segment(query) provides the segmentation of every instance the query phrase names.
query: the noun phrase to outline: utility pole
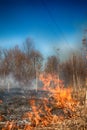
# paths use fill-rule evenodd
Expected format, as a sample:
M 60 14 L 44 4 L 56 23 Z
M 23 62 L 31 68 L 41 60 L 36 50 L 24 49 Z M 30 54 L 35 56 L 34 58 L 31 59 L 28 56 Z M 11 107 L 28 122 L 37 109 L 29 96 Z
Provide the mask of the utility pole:
M 60 79 L 59 70 L 60 72 L 59 64 L 60 63 L 58 63 L 58 87 L 60 87 L 59 81 Z M 58 48 L 57 47 L 56 51 L 58 59 L 58 62 L 59 62 L 59 54 L 60 49 Z
M 34 58 L 34 64 L 35 76 L 35 85 L 36 91 L 37 93 L 38 81 L 37 76 L 37 72 L 36 59 L 36 55 Z

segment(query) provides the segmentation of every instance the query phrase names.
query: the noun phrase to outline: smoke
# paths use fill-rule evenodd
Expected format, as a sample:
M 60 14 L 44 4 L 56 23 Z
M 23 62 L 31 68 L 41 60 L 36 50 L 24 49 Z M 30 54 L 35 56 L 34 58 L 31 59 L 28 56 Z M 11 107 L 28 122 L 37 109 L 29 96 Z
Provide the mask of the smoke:
M 42 83 L 38 80 L 40 79 L 36 79 L 30 80 L 26 83 L 25 83 L 22 81 L 17 81 L 13 75 L 14 74 L 9 74 L 9 75 L 4 77 L 0 77 L 0 90 L 4 90 L 11 91 L 15 89 L 19 89 L 24 91 L 31 90 L 35 90 L 41 87 L 42 87 Z
M 18 84 L 20 84 L 15 78 L 12 74 L 8 74 L 10 75 L 4 77 L 0 77 L 0 89 L 8 89 L 15 88 L 21 86 Z

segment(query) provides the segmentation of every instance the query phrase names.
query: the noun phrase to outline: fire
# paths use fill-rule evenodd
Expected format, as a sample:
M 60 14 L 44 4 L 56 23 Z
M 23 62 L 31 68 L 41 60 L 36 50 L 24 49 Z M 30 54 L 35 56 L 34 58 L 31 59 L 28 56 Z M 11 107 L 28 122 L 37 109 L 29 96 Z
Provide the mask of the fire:
M 75 105 L 75 101 L 73 100 L 71 95 L 72 91 L 72 89 L 68 88 L 64 88 L 63 82 L 60 80 L 59 80 L 57 75 L 53 75 L 47 74 L 49 75 L 40 75 L 40 79 L 43 83 L 44 85 L 43 89 L 46 90 L 48 90 L 50 92 L 50 96 L 48 97 L 52 97 L 54 99 L 53 102 L 53 104 L 55 100 L 57 107 L 66 108 L 72 109 L 73 110 L 74 109 L 73 105 Z
M 2 115 L 0 115 L 0 121 L 4 120 L 3 119 Z
M 61 87 L 60 88 L 64 87 L 63 84 L 64 83 L 60 80 L 59 79 L 57 75 L 51 74 L 44 74 L 46 73 L 42 74 L 39 76 L 39 79 L 43 82 L 44 86 L 43 85 L 43 90 L 48 90 L 53 87 L 57 88 Z
M 14 121 L 9 122 L 8 120 L 4 128 L 1 129 L 4 130 L 11 130 L 15 128 L 15 126 Z
M 40 110 L 39 111 L 37 106 L 36 108 L 35 100 L 31 100 L 30 103 L 30 104 L 32 108 L 32 112 L 30 113 L 29 114 L 29 118 L 32 123 L 32 125 L 37 126 L 39 124 L 40 118 L 39 114 Z M 33 117 L 34 117 L 34 118 L 33 119 Z
M 69 110 L 73 112 L 75 109 L 76 102 L 73 100 L 71 95 L 72 91 L 70 88 L 64 88 L 63 82 L 60 80 L 59 79 L 57 75 L 45 74 L 41 74 L 39 78 L 42 82 L 43 83 L 43 87 L 41 89 L 46 91 L 48 92 L 48 96 L 44 99 L 38 99 L 38 101 L 34 99 L 29 100 L 29 106 L 31 107 L 30 111 L 25 113 L 22 118 L 22 120 L 27 120 L 30 122 L 26 124 L 25 124 L 23 129 L 26 130 L 31 130 L 35 127 L 40 126 L 42 127 L 47 126 L 50 124 L 56 123 L 60 120 L 64 120 L 64 116 L 63 115 L 59 115 L 58 117 L 58 115 L 53 113 L 54 110 L 62 109 L 64 114 L 68 113 Z M 1 130 L 14 130 L 14 129 L 16 126 L 14 121 L 10 122 L 7 122 L 6 126 Z

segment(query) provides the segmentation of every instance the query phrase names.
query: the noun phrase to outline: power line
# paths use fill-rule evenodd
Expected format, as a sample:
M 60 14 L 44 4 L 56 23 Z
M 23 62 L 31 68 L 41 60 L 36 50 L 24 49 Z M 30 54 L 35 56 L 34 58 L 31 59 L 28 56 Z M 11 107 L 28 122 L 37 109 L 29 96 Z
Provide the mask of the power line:
M 58 30 L 59 30 L 62 35 L 63 38 L 68 45 L 69 45 L 69 43 L 66 38 L 63 32 L 56 22 L 56 21 L 53 16 L 46 3 L 44 0 L 41 0 L 43 5 L 46 10 L 47 10 L 48 14 L 55 25 Z

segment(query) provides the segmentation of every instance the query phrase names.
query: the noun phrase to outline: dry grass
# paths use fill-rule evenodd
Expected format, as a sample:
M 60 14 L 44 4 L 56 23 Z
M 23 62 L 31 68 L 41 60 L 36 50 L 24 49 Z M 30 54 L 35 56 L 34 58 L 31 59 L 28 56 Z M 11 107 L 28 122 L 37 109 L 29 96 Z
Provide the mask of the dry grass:
M 80 89 L 82 90 L 74 91 L 73 90 L 72 96 L 77 102 L 78 100 L 78 106 L 77 104 L 75 112 L 71 115 L 73 116 L 69 117 L 68 117 L 64 119 L 59 119 L 58 122 L 54 123 L 51 124 L 45 127 L 41 127 L 40 125 L 36 127 L 35 127 L 31 130 L 87 130 L 87 105 L 85 104 L 85 100 L 86 94 L 85 96 L 86 90 L 87 89 Z M 0 130 L 2 130 L 2 128 L 5 123 L 4 118 L 2 122 L 0 119 Z M 24 130 L 23 129 L 21 126 L 20 129 L 18 129 L 18 130 Z M 12 129 L 10 130 L 17 130 L 17 129 Z M 3 118 L 2 116 L 1 118 Z M 6 130 L 8 130 L 7 128 Z M 24 102 L 23 103 L 24 105 Z
M 79 90 L 73 91 L 72 95 L 75 100 L 79 101 L 78 106 L 77 104 L 76 110 L 74 114 L 71 118 L 65 119 L 63 121 L 59 121 L 58 123 L 50 125 L 50 126 L 42 128 L 39 127 L 34 129 L 35 130 L 87 130 L 87 104 L 85 104 L 85 100 L 86 94 L 85 96 L 86 92 L 86 89 L 84 88 L 85 89 L 81 89 Z

